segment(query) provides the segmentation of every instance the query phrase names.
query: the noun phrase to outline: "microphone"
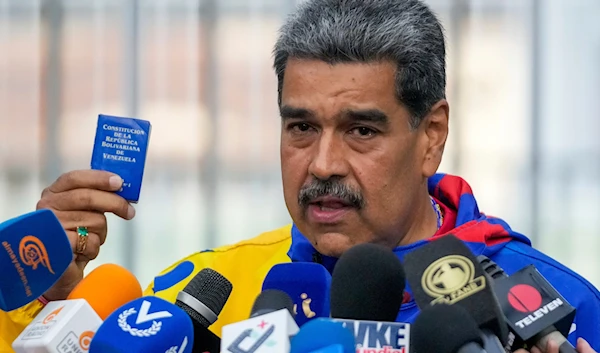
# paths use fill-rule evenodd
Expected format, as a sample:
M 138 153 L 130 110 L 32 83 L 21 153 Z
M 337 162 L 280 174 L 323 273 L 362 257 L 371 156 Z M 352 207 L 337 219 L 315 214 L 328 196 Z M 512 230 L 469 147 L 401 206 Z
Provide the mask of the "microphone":
M 284 263 L 273 266 L 266 276 L 261 290 L 275 289 L 280 290 L 288 294 L 294 301 L 294 311 L 296 323 L 300 327 L 310 320 L 320 317 L 329 317 L 330 313 L 330 301 L 331 275 L 322 265 L 315 263 Z
M 405 273 L 401 262 L 391 250 L 382 246 L 373 244 L 359 244 L 345 251 L 337 262 L 332 275 L 331 300 L 331 313 L 332 317 L 343 319 L 380 321 L 394 322 L 398 314 L 402 303 L 405 284 Z
M 115 264 L 103 264 L 90 272 L 71 292 L 68 296 L 66 300 L 77 299 L 85 299 L 87 303 L 91 306 L 103 321 L 117 308 L 124 304 L 142 296 L 142 289 L 140 284 L 135 276 L 125 268 Z
M 204 268 L 178 293 L 175 304 L 185 312 L 191 319 L 194 335 L 194 339 L 193 352 L 199 352 L 220 353 L 221 339 L 207 328 L 216 321 L 228 299 L 232 291 L 232 284 L 223 276 L 214 270 L 209 268 Z
M 61 224 L 53 212 L 47 209 L 41 209 L 6 221 L 0 224 L 0 270 L 2 274 L 0 281 L 0 309 L 6 312 L 14 310 L 32 302 L 38 298 L 55 284 L 65 271 L 73 259 L 73 255 L 68 238 Z
M 507 341 L 508 329 L 503 319 L 501 308 L 487 277 L 474 255 L 464 243 L 453 235 L 446 235 L 434 241 L 407 254 L 404 265 L 406 270 L 408 282 L 411 287 L 416 302 L 421 309 L 431 305 L 445 304 L 461 306 L 469 312 L 482 330 L 488 330 L 500 340 L 495 345 L 505 345 Z M 489 352 L 493 348 L 486 347 Z
M 290 337 L 297 334 L 298 327 L 292 316 L 293 306 L 293 300 L 285 293 L 278 290 L 267 290 L 259 294 L 254 303 L 249 319 L 239 322 L 227 325 L 222 328 L 222 333 L 221 352 L 242 353 L 290 352 Z
M 272 289 L 268 289 L 261 292 L 259 296 L 256 298 L 250 313 L 250 318 L 252 318 L 266 314 L 283 309 L 287 309 L 291 316 L 294 316 L 293 308 L 294 304 L 290 297 L 285 292 L 278 290 Z
M 488 352 L 483 348 L 484 344 L 483 333 L 480 331 L 476 322 L 466 310 L 460 306 L 456 305 L 439 304 L 433 306 L 425 307 L 414 321 L 411 336 L 414 350 L 418 353 L 427 353 L 431 352 L 440 353 L 479 353 Z
M 145 353 L 149 352 L 182 353 L 191 353 L 194 341 L 192 321 L 188 315 L 180 308 L 162 299 L 152 296 L 147 296 L 136 299 L 122 306 L 109 316 L 96 332 L 89 347 L 89 353 Z
M 302 326 L 298 333 L 291 339 L 291 346 L 290 353 L 355 353 L 355 342 L 354 335 L 340 323 L 321 318 L 317 318 Z
M 514 351 L 520 348 L 528 349 L 533 345 L 537 346 L 542 352 L 546 351 L 548 341 L 552 338 L 559 346 L 559 353 L 576 353 L 575 349 L 566 338 L 576 313 L 576 309 L 569 304 L 565 299 L 538 271 L 532 264 L 509 276 L 505 273 L 503 269 L 490 259 L 482 254 L 477 258 L 488 275 L 494 279 L 494 289 L 501 305 L 505 320 L 509 327 L 510 331 L 508 343 L 505 347 L 510 351 Z
M 371 244 L 361 244 L 353 247 L 344 252 L 335 266 L 332 277 L 331 296 L 331 315 L 335 321 L 340 322 L 354 335 L 356 344 L 356 352 L 371 352 L 375 350 L 387 353 L 404 353 L 408 351 L 410 335 L 410 325 L 405 323 L 395 323 L 402 303 L 405 284 L 405 273 L 401 262 L 391 250 L 382 246 Z
M 135 277 L 127 270 L 117 265 L 111 264 L 104 264 L 95 269 L 79 283 L 66 300 L 49 302 L 27 327 L 21 333 L 13 343 L 12 346 L 16 353 L 55 353 L 73 350 L 88 350 L 91 339 L 106 315 L 133 298 L 139 298 L 142 293 L 141 286 Z

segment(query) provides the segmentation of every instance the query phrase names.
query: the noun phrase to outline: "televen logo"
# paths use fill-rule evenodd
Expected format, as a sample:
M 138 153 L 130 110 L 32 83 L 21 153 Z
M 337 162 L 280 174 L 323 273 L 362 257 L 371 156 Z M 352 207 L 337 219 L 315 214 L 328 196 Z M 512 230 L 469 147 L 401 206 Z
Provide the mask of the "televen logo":
M 561 299 L 557 298 L 542 306 L 543 301 L 542 296 L 536 288 L 525 284 L 517 284 L 510 289 L 508 295 L 508 300 L 511 306 L 517 311 L 530 314 L 514 324 L 520 328 L 524 328 L 532 324 L 546 315 L 560 307 L 564 304 Z

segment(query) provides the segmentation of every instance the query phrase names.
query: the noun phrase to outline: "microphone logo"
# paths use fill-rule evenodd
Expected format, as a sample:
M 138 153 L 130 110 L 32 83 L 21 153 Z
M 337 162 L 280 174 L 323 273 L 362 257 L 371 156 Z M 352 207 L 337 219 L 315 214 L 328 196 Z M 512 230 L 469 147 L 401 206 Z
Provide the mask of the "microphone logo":
M 452 304 L 484 289 L 486 285 L 484 275 L 474 278 L 475 270 L 474 265 L 468 258 L 458 255 L 450 255 L 437 260 L 427 267 L 421 279 L 423 290 L 430 296 L 435 298 L 431 303 L 432 305 L 441 303 Z
M 28 235 L 23 238 L 20 242 L 19 247 L 19 254 L 22 262 L 27 266 L 31 266 L 33 270 L 37 269 L 39 264 L 45 267 L 47 267 L 50 273 L 55 274 L 51 267 L 49 257 L 46 249 L 44 245 L 38 238 L 34 236 Z
M 302 301 L 302 310 L 306 318 L 312 318 L 316 316 L 316 313 L 312 311 L 310 305 L 312 301 L 312 299 L 308 297 L 308 294 L 304 293 L 302 293 L 300 297 L 301 297 Z M 297 304 L 294 304 L 293 310 L 295 315 L 297 315 Z
M 38 339 L 42 337 L 51 330 L 53 326 L 57 323 L 56 319 L 59 314 L 64 308 L 64 305 L 48 313 L 41 321 L 36 321 L 26 328 L 23 335 L 21 339 L 23 340 Z M 50 310 L 49 306 L 42 310 Z
M 520 312 L 527 313 L 532 312 L 538 309 L 542 304 L 542 297 L 540 293 L 533 287 L 525 284 L 519 284 L 512 287 L 509 291 L 508 296 L 508 300 L 511 306 L 516 310 Z
M 77 334 L 73 331 L 69 331 L 64 337 L 57 345 L 56 348 L 51 352 L 58 352 L 65 353 L 78 352 L 76 353 L 84 352 L 89 350 L 92 339 L 95 333 L 91 331 L 85 331 L 80 334 L 78 338 Z
M 46 316 L 42 322 L 42 324 L 46 325 L 47 324 L 54 320 L 55 318 L 60 312 L 64 307 L 65 306 L 61 306 L 61 307 L 53 311 Z
M 516 326 L 522 329 L 532 324 L 546 315 L 563 306 L 564 302 L 559 298 L 557 298 L 548 302 L 544 305 L 542 305 L 544 301 L 540 292 L 532 286 L 524 284 L 517 284 L 510 288 L 508 295 L 508 302 L 512 308 L 519 312 L 528 314 L 527 316 L 515 322 Z
M 268 347 L 273 347 L 276 345 L 276 341 L 267 339 L 275 332 L 275 325 L 270 325 L 262 319 L 259 325 L 257 325 L 258 329 L 254 328 L 249 328 L 243 331 L 227 348 L 228 351 L 234 353 L 255 353 L 263 344 Z M 255 340 L 255 343 L 248 348 L 242 348 L 242 344 L 248 338 Z M 243 346 L 248 346 L 245 343 Z M 268 329 L 264 329 L 268 326 Z M 260 333 L 264 331 L 264 333 Z
M 79 344 L 82 350 L 87 351 L 88 351 L 91 343 L 91 341 L 94 335 L 94 331 L 85 331 L 80 335 L 79 340 Z
M 153 313 L 149 313 L 151 302 L 144 300 L 141 306 L 140 311 L 135 322 L 136 325 L 152 321 L 152 324 L 149 328 L 143 329 L 134 328 L 128 324 L 127 319 L 130 316 L 138 312 L 133 308 L 128 309 L 119 314 L 118 320 L 118 324 L 121 329 L 135 337 L 147 337 L 155 335 L 161 330 L 162 322 L 156 320 L 164 318 L 172 317 L 171 313 L 167 311 L 161 311 Z
M 186 346 L 187 348 L 188 340 L 187 336 L 185 336 L 180 348 L 179 347 L 179 350 L 177 346 L 174 346 L 168 349 L 165 353 L 184 353 Z M 203 353 L 207 353 L 209 352 L 205 352 Z

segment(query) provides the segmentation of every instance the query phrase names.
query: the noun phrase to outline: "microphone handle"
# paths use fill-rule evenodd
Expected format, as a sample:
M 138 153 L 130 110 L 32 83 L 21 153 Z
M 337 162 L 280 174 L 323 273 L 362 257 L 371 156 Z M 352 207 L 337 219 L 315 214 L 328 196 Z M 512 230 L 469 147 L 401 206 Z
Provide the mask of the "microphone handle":
M 481 346 L 481 345 L 475 342 L 470 342 L 465 345 L 464 345 L 457 350 L 456 353 L 487 353 Z
M 494 333 L 487 329 L 483 329 L 482 332 L 482 336 L 484 351 L 488 353 L 504 353 L 506 352 L 500 340 Z
M 542 352 L 546 352 L 547 346 L 550 339 L 557 343 L 559 346 L 559 353 L 577 353 L 576 349 L 572 346 L 568 340 L 559 332 L 558 332 L 554 326 L 550 326 L 549 328 L 541 332 L 538 336 L 537 342 L 535 344 Z
M 198 321 L 192 319 L 194 330 L 194 338 L 192 350 L 192 353 L 220 353 L 221 349 L 221 339 L 204 326 Z

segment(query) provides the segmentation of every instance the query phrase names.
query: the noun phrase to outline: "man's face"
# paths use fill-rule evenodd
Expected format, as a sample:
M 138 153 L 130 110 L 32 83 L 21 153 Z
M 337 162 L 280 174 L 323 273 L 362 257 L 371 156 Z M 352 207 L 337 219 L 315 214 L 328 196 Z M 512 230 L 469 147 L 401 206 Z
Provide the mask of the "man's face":
M 410 229 L 423 208 L 423 199 L 427 200 L 426 178 L 434 173 L 439 165 L 447 131 L 447 104 L 443 101 L 432 116 L 428 118 L 415 130 L 411 130 L 409 123 L 410 114 L 399 102 L 395 94 L 395 67 L 391 62 L 369 63 L 347 63 L 331 65 L 317 60 L 290 59 L 287 63 L 282 91 L 281 113 L 282 119 L 281 154 L 283 186 L 286 204 L 294 222 L 320 253 L 331 256 L 338 256 L 352 245 L 367 242 L 380 243 L 391 247 L 396 246 Z M 446 121 L 445 125 L 436 123 L 440 119 Z

